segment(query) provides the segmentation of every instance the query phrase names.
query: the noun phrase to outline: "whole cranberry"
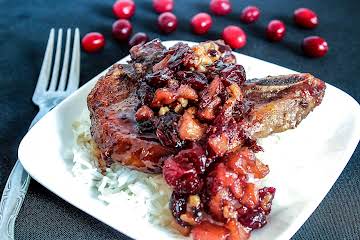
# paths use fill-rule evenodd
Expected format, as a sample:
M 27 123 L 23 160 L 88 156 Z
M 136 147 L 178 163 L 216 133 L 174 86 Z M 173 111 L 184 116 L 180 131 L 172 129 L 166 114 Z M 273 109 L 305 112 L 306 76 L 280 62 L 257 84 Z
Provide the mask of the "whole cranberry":
M 142 32 L 137 32 L 139 33 L 134 34 L 129 41 L 129 45 L 132 47 L 139 44 L 143 44 L 147 42 L 149 38 L 148 38 L 147 34 Z
M 299 8 L 294 11 L 294 20 L 297 25 L 302 27 L 311 29 L 316 27 L 318 24 L 318 18 L 316 13 L 309 9 L 305 8 Z
M 221 16 L 226 15 L 230 13 L 231 13 L 232 9 L 231 4 L 229 0 L 211 0 L 210 4 L 210 8 L 211 12 L 212 12 L 216 15 L 220 15 Z
M 271 21 L 270 21 L 267 27 L 266 32 L 267 38 L 272 41 L 281 41 L 284 37 L 286 32 L 286 28 L 284 23 L 282 21 L 278 20 L 273 20 Z
M 180 163 L 175 161 L 174 159 L 170 157 L 164 161 L 163 170 L 163 176 L 167 184 L 172 187 L 175 192 L 182 194 L 193 194 L 199 192 L 203 184 L 203 180 L 197 174 L 195 169 L 190 166 L 184 166 Z
M 165 33 L 170 33 L 176 30 L 177 26 L 177 19 L 175 15 L 173 13 L 169 12 L 165 12 L 165 13 L 160 14 L 158 18 L 158 24 L 161 31 Z
M 236 49 L 244 47 L 246 44 L 246 35 L 244 31 L 239 27 L 232 25 L 225 27 L 222 33 L 222 37 L 226 44 L 228 44 L 232 49 Z
M 204 34 L 208 32 L 212 25 L 212 19 L 210 15 L 206 13 L 197 13 L 191 20 L 191 24 L 193 31 L 197 34 Z
M 82 44 L 82 46 L 85 51 L 90 53 L 98 51 L 103 48 L 105 44 L 105 40 L 104 36 L 100 33 L 96 32 L 91 32 L 89 33 L 88 33 L 83 37 L 81 42 Z
M 113 11 L 116 16 L 121 19 L 129 19 L 134 15 L 136 8 L 136 6 L 133 0 L 119 0 L 115 2 L 113 6 Z
M 112 33 L 115 38 L 121 41 L 123 41 L 127 40 L 130 36 L 132 32 L 132 26 L 130 22 L 128 20 L 124 19 L 120 19 L 116 21 L 115 21 L 112 26 Z
M 152 1 L 154 10 L 158 13 L 171 12 L 173 9 L 174 4 L 173 0 L 154 0 Z
M 260 9 L 255 6 L 248 6 L 242 10 L 240 18 L 242 22 L 246 23 L 250 23 L 254 22 L 258 20 L 260 16 Z
M 308 36 L 310 37 L 306 37 L 302 42 L 301 46 L 305 54 L 310 57 L 321 57 L 325 55 L 328 51 L 328 45 L 326 41 L 322 38 L 318 36 Z

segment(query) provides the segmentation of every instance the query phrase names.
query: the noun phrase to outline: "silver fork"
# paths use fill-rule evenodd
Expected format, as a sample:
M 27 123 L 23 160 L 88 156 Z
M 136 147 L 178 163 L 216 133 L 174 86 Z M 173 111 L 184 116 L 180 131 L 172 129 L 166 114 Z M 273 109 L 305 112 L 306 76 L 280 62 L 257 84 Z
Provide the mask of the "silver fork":
M 53 54 L 55 35 L 55 30 L 51 29 L 38 81 L 32 99 L 33 103 L 39 106 L 39 111 L 31 123 L 30 128 L 49 111 L 78 88 L 80 71 L 80 35 L 79 30 L 77 27 L 75 30 L 70 69 L 68 73 L 70 55 L 71 33 L 71 29 L 67 29 L 64 57 L 60 78 L 59 75 L 63 29 L 58 29 L 56 48 L 53 68 L 52 65 Z M 30 181 L 30 177 L 18 159 L 8 179 L 2 195 L 0 206 L 0 239 L 5 240 L 14 240 L 14 231 L 15 221 L 24 200 Z M 51 66 L 52 70 L 51 78 L 50 80 Z

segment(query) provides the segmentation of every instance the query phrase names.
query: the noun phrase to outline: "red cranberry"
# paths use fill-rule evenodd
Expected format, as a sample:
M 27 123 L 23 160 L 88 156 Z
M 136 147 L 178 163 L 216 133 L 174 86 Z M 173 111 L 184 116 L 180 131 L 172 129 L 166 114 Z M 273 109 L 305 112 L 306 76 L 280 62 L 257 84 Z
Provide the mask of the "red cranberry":
M 260 16 L 260 9 L 255 6 L 247 6 L 247 7 L 243 9 L 240 17 L 241 21 L 243 21 L 245 23 L 250 23 L 254 22 L 258 20 Z
M 259 210 L 255 209 L 256 210 L 249 209 L 246 215 L 240 217 L 239 219 L 242 225 L 243 225 L 246 227 L 253 229 L 258 229 L 263 227 L 267 222 L 267 218 L 265 212 L 260 209 Z
M 113 36 L 117 39 L 121 41 L 127 40 L 130 36 L 132 32 L 132 26 L 130 22 L 128 20 L 124 19 L 120 19 L 116 21 L 115 21 L 112 26 L 112 30 Z
M 210 15 L 206 13 L 197 13 L 191 20 L 191 24 L 193 31 L 197 34 L 204 34 L 208 32 L 212 25 L 212 20 Z
M 90 53 L 98 51 L 103 48 L 105 44 L 105 40 L 104 36 L 100 33 L 96 32 L 89 32 L 91 33 L 87 33 L 82 39 L 82 46 L 85 51 Z
M 246 35 L 244 31 L 239 27 L 233 25 L 229 25 L 231 26 L 228 26 L 223 30 L 222 37 L 225 42 L 233 49 L 241 48 L 245 46 L 246 44 Z
M 178 123 L 181 115 L 171 112 L 154 119 L 154 125 L 156 126 L 156 130 L 155 132 L 157 137 L 162 145 L 167 146 L 173 148 L 181 148 L 185 145 L 185 141 L 181 140 L 178 133 Z M 156 96 L 152 97 L 156 99 Z M 164 93 L 163 95 L 165 97 L 166 97 Z M 158 91 L 162 91 L 160 90 L 158 89 Z
M 208 86 L 208 80 L 206 76 L 202 73 L 194 71 L 178 71 L 176 74 L 179 80 L 180 79 L 183 84 L 187 84 L 188 85 L 192 88 L 199 91 L 203 90 L 204 88 Z
M 179 163 L 175 161 L 170 157 L 164 161 L 163 170 L 163 175 L 165 180 L 170 187 L 172 187 L 175 192 L 183 194 L 192 194 L 197 193 L 202 188 L 203 182 L 201 178 L 196 174 L 195 169 L 187 166 L 183 166 Z
M 173 9 L 174 4 L 173 0 L 153 0 L 153 6 L 154 10 L 158 13 L 171 12 Z
M 163 175 L 166 182 L 173 188 L 175 192 L 179 193 L 188 194 L 192 194 L 197 192 L 201 189 L 203 182 L 199 175 L 205 172 L 207 164 L 207 159 L 205 155 L 205 151 L 197 144 L 191 144 L 190 149 L 182 150 L 175 156 L 171 156 L 164 161 L 163 171 Z
M 304 39 L 301 46 L 304 52 L 307 56 L 314 57 L 321 57 L 325 55 L 328 51 L 328 45 L 326 41 L 322 38 L 318 36 L 311 36 Z
M 134 14 L 136 9 L 136 7 L 135 3 L 131 0 L 119 0 L 115 2 L 113 6 L 113 11 L 116 16 L 121 19 L 127 19 L 131 18 Z
M 286 31 L 285 25 L 282 21 L 278 20 L 273 20 L 271 21 L 270 21 L 267 27 L 266 32 L 267 38 L 272 41 L 279 41 L 283 39 L 285 35 Z
M 148 37 L 147 34 L 142 32 L 137 32 L 139 33 L 134 34 L 129 41 L 129 45 L 132 47 L 139 44 L 143 44 L 147 42 L 148 41 Z
M 185 226 L 189 225 L 187 224 L 181 220 L 180 216 L 185 213 L 186 213 L 187 201 L 188 196 L 184 194 L 179 194 L 175 192 L 172 192 L 172 194 L 170 198 L 169 205 L 171 211 L 173 216 L 177 221 L 180 225 Z
M 158 20 L 158 24 L 161 31 L 165 33 L 170 33 L 176 30 L 177 26 L 177 19 L 175 15 L 173 13 L 169 12 L 166 12 L 159 15 Z
M 294 20 L 297 25 L 302 27 L 311 29 L 316 27 L 318 24 L 318 18 L 316 14 L 316 13 L 309 9 L 305 8 L 299 8 L 294 11 Z
M 229 0 L 211 0 L 210 4 L 210 8 L 211 12 L 212 12 L 217 15 L 222 15 L 220 16 L 226 15 L 230 13 L 231 13 L 232 9 L 231 4 Z

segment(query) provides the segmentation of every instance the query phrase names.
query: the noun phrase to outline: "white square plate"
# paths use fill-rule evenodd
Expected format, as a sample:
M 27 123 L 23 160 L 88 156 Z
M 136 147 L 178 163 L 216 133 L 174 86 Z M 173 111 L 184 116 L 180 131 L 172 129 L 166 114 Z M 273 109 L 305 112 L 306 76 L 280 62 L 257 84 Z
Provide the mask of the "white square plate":
M 265 150 L 259 157 L 270 165 L 270 173 L 266 180 L 268 186 L 275 186 L 277 190 L 269 223 L 263 228 L 253 232 L 251 239 L 256 240 L 264 239 L 281 240 L 290 239 L 316 208 L 330 189 L 346 165 L 357 145 L 360 138 L 360 106 L 354 99 L 339 89 L 328 84 L 322 104 L 313 111 L 296 129 L 277 134 L 261 140 L 261 144 Z M 89 92 L 96 82 L 107 70 L 105 70 L 82 87 L 50 112 L 29 131 L 21 142 L 18 153 L 20 159 L 24 167 L 34 179 L 65 200 L 94 217 L 127 235 L 136 239 L 170 239 L 171 237 L 165 232 L 153 227 L 145 222 L 130 209 L 126 205 L 121 212 L 115 212 L 98 199 L 95 193 L 76 180 L 71 171 L 73 163 L 71 158 L 67 157 L 65 153 L 71 149 L 73 142 L 71 126 L 86 106 L 86 98 Z M 238 62 L 245 67 L 248 78 L 294 73 L 294 71 L 260 60 L 234 52 Z M 168 47 L 178 42 L 169 40 L 163 44 Z M 126 57 L 119 62 L 124 63 L 130 58 Z

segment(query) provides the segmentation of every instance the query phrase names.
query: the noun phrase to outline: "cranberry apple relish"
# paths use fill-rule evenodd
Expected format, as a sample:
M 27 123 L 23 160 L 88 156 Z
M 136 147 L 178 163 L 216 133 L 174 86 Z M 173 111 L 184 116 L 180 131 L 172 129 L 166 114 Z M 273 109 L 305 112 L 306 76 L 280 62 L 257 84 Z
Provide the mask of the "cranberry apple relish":
M 99 151 L 98 157 L 99 167 L 104 169 L 114 163 L 118 163 L 140 171 L 152 173 L 162 173 L 165 180 L 173 191 L 169 206 L 174 218 L 174 226 L 180 233 L 191 236 L 194 240 L 217 239 L 240 240 L 249 239 L 251 231 L 261 228 L 267 223 L 275 193 L 275 187 L 262 187 L 258 180 L 264 178 L 269 172 L 269 167 L 256 158 L 255 153 L 263 150 L 257 143 L 257 139 L 295 127 L 317 106 L 321 103 L 325 90 L 325 83 L 309 74 L 295 74 L 247 80 L 243 65 L 237 64 L 230 48 L 221 41 L 208 41 L 192 47 L 180 42 L 167 50 L 158 39 L 145 44 L 133 46 L 130 51 L 131 59 L 128 64 L 115 64 L 108 73 L 99 80 L 88 96 L 88 107 L 90 111 L 91 133 Z

